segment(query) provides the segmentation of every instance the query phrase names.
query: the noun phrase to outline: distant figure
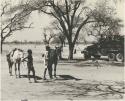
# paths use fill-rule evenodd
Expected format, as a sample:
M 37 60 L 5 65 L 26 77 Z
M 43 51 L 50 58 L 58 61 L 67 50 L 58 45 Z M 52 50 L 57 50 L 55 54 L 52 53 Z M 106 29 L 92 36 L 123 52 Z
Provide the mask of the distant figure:
M 95 67 L 96 66 L 98 70 L 99 66 L 100 68 L 101 66 L 98 61 L 98 59 L 97 61 L 94 57 L 92 60 L 92 61 Z
M 29 55 L 22 60 L 27 62 L 28 72 L 28 78 L 30 82 L 30 71 L 32 71 L 34 79 L 34 82 L 36 82 L 35 72 L 34 68 L 33 63 L 32 50 L 30 49 L 29 48 L 27 52 L 28 54 Z
M 18 69 L 19 77 L 20 79 L 20 65 L 24 56 L 24 54 L 23 50 L 16 48 L 15 48 L 9 52 L 6 56 L 9 68 L 9 72 L 11 77 L 12 75 L 12 67 L 14 63 L 15 67 L 15 74 L 17 78 L 17 74 L 16 71 L 17 73 L 17 69 L 16 65 L 18 65 Z

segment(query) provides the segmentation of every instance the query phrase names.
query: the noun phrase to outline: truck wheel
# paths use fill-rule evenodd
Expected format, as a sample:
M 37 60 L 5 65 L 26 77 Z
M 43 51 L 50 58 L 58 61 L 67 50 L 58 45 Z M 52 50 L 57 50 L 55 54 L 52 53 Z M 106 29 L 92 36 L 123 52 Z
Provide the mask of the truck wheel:
M 106 56 L 107 54 L 107 53 L 106 49 L 101 49 L 101 51 L 100 51 L 102 55 Z
M 116 56 L 115 55 L 114 53 L 109 53 L 108 56 L 109 61 L 114 61 Z
M 119 62 L 123 62 L 124 59 L 123 54 L 119 53 L 116 55 L 116 60 Z

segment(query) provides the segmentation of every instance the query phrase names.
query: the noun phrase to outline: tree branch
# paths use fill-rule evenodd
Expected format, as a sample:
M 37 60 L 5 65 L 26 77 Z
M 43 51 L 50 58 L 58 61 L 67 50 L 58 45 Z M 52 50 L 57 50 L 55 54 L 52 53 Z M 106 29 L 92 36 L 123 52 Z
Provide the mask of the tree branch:
M 75 37 L 73 41 L 73 43 L 74 45 L 78 37 L 79 33 L 81 29 L 87 22 L 89 18 L 89 15 L 80 25 L 77 30 Z

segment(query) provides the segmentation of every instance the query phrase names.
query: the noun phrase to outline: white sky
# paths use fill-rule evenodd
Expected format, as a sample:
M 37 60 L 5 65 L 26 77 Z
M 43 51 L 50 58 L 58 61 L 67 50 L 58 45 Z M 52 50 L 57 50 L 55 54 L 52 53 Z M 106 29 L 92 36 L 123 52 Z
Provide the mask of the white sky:
M 28 29 L 16 32 L 13 32 L 15 33 L 6 40 L 7 41 L 19 40 L 22 41 L 26 40 L 31 41 L 40 41 L 41 39 L 41 42 L 43 38 L 42 36 L 43 34 L 42 29 L 46 27 L 46 26 L 50 26 L 50 22 L 52 21 L 52 18 L 49 16 L 45 14 L 38 14 L 37 12 L 33 12 L 30 19 L 28 20 L 31 22 L 33 22 L 33 27 L 35 28 L 31 29 Z M 120 3 L 119 3 L 116 5 L 117 9 L 117 14 L 118 12 L 117 16 L 118 16 L 125 21 L 125 16 L 124 14 L 125 10 L 124 12 L 125 8 L 125 4 L 124 0 Z M 87 0 L 88 4 L 89 4 L 89 3 L 93 5 L 96 0 Z M 8 0 L 15 4 L 17 4 L 19 1 L 20 0 Z M 115 5 L 113 4 L 111 3 L 111 5 Z M 1 0 L 3 1 L 5 0 Z M 124 31 L 125 33 L 125 30 Z

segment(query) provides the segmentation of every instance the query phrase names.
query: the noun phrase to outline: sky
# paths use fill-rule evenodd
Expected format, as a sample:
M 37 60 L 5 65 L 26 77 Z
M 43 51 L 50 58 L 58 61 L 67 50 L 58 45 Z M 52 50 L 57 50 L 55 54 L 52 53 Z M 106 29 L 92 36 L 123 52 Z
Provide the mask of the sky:
M 52 17 L 49 16 L 45 14 L 38 14 L 37 12 L 33 12 L 31 15 L 31 16 L 28 23 L 33 22 L 32 26 L 34 27 L 31 29 L 27 29 L 20 31 L 14 32 L 13 35 L 6 39 L 8 40 L 5 41 L 11 41 L 16 40 L 23 41 L 27 40 L 28 41 L 42 41 L 43 39 L 43 28 L 48 27 L 46 26 L 51 26 L 50 23 L 52 21 Z M 124 20 L 125 23 L 125 16 L 124 14 L 125 10 L 124 12 L 125 6 L 125 2 L 123 2 L 124 0 L 120 3 L 117 3 L 116 8 L 117 6 L 117 16 L 123 20 Z M 93 5 L 96 0 L 87 0 L 88 4 L 89 4 Z M 18 4 L 19 0 L 8 0 L 11 1 L 14 5 Z M 115 5 L 113 4 L 111 3 L 111 5 Z M 3 1 L 5 0 L 1 0 Z M 88 37 L 87 39 L 89 39 Z M 125 33 L 125 30 L 124 31 Z

